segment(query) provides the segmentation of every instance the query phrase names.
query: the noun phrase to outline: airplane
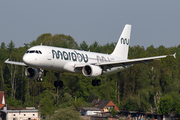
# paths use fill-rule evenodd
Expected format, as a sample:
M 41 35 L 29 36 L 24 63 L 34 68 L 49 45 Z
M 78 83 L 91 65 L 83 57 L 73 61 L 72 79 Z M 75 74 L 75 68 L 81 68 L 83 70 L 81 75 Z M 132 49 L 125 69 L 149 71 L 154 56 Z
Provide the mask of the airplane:
M 73 73 L 78 73 L 82 74 L 87 77 L 93 77 L 92 84 L 94 86 L 99 86 L 101 85 L 101 81 L 97 78 L 98 76 L 107 74 L 114 73 L 132 66 L 135 64 L 141 63 L 145 63 L 146 64 L 151 61 L 158 59 L 164 58 L 168 56 L 172 56 L 176 57 L 176 53 L 171 55 L 166 55 L 151 57 L 132 59 L 128 59 L 128 54 L 130 42 L 131 26 L 132 25 L 126 24 L 121 34 L 113 52 L 110 54 L 106 54 L 87 51 L 83 51 L 72 49 L 62 48 L 42 45 L 36 46 L 29 48 L 22 58 L 23 62 L 9 61 L 9 59 L 6 60 L 5 63 L 26 66 L 28 66 L 25 71 L 25 75 L 30 79 L 37 79 L 37 81 L 42 81 L 44 70 L 50 70 L 57 71 L 57 81 L 54 82 L 54 85 L 57 89 L 58 85 L 59 87 L 63 87 L 63 81 L 59 80 L 59 77 L 60 73 L 66 72 Z

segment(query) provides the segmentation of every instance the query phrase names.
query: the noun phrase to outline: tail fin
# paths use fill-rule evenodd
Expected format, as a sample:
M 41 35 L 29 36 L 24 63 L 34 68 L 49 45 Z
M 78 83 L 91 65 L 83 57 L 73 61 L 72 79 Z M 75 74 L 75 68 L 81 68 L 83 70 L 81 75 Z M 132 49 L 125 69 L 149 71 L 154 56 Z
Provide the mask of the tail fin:
M 129 47 L 130 41 L 131 27 L 131 25 L 127 24 L 126 24 L 118 41 L 116 46 L 114 50 L 111 54 L 111 55 L 119 57 L 126 58 L 127 60 Z

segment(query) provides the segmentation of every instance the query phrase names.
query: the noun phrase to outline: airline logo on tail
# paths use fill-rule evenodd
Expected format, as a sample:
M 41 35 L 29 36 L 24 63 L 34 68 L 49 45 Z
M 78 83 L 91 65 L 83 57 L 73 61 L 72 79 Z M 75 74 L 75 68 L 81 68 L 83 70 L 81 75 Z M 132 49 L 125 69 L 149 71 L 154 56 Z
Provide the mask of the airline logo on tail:
M 129 38 L 128 40 L 125 38 L 126 39 L 122 38 L 121 39 L 121 44 L 124 44 L 129 45 Z

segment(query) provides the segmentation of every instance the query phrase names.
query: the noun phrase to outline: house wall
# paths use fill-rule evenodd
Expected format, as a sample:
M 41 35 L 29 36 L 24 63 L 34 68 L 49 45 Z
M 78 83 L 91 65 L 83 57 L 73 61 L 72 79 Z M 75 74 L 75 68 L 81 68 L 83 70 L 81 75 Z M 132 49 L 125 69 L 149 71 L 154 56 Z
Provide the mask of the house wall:
M 102 112 L 108 112 L 108 108 L 107 110 L 108 106 L 114 106 L 114 109 L 118 111 L 119 111 L 119 108 L 111 101 L 103 108 Z
M 30 118 L 32 120 L 40 120 L 38 116 L 38 112 L 27 112 L 29 113 L 25 112 L 21 112 L 17 113 L 18 112 L 14 113 L 7 113 L 6 116 L 6 120 L 28 120 Z
M 99 112 L 102 112 L 100 111 L 88 111 L 87 110 L 86 115 L 95 115 Z
M 96 111 L 86 110 L 82 110 L 81 113 L 81 115 L 97 115 L 95 114 L 102 112 L 100 111 Z

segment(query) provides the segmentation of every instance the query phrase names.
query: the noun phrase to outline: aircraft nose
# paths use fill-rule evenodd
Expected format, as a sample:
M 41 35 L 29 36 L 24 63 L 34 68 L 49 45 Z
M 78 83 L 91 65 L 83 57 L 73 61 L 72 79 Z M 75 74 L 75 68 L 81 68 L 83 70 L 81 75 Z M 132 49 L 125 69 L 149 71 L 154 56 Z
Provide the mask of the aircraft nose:
M 25 64 L 29 64 L 30 63 L 30 59 L 28 55 L 24 55 L 23 57 L 23 61 Z

